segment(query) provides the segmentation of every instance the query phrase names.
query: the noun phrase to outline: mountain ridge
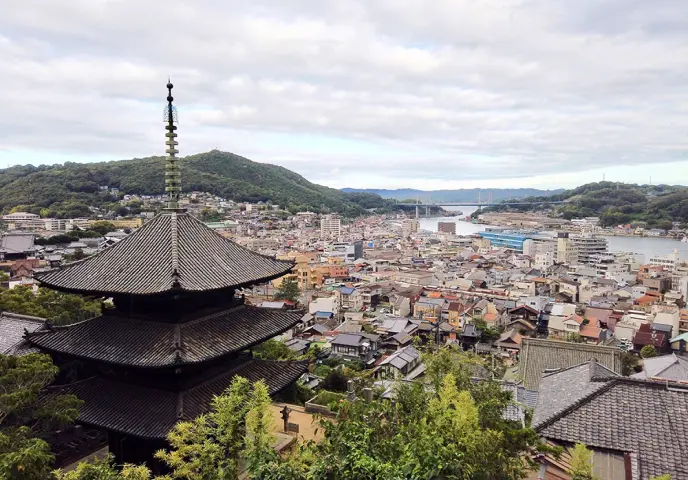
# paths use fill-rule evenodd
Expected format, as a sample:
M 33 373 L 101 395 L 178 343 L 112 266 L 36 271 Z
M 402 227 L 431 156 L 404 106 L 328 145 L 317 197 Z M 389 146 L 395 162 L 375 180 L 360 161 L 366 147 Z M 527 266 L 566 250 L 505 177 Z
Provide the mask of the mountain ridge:
M 118 199 L 103 191 L 101 187 L 119 188 L 120 194 L 155 195 L 164 194 L 164 157 L 157 156 L 104 162 L 82 163 L 69 162 L 52 165 L 19 165 L 0 170 L 0 209 L 4 212 L 14 209 L 40 214 L 45 217 L 72 218 L 91 214 L 89 206 L 112 209 L 116 208 Z M 320 212 L 335 212 L 351 217 L 363 214 L 370 209 L 394 209 L 394 202 L 368 193 L 349 193 L 310 182 L 299 174 L 280 166 L 256 162 L 232 153 L 214 150 L 180 158 L 183 191 L 206 191 L 233 201 L 248 202 L 270 201 L 292 211 L 309 210 Z
M 512 199 L 520 199 L 528 197 L 533 197 L 548 196 L 560 193 L 564 191 L 563 189 L 556 189 L 548 190 L 529 188 L 513 188 L 509 189 L 491 188 L 424 190 L 407 188 L 397 189 L 368 189 L 342 188 L 341 191 L 349 193 L 369 193 L 378 195 L 386 199 L 401 200 L 418 199 L 423 203 L 429 196 L 431 201 L 460 202 L 476 202 L 480 195 L 480 200 L 486 202 L 490 201 L 495 202 Z

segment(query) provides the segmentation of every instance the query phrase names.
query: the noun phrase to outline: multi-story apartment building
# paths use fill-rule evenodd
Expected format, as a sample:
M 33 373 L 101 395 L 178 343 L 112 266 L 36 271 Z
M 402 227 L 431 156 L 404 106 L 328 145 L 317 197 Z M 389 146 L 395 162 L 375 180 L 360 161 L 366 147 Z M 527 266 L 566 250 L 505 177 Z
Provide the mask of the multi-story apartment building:
M 581 234 L 579 235 L 571 235 L 569 238 L 570 242 L 573 244 L 577 251 L 578 263 L 591 264 L 595 255 L 603 254 L 608 251 L 608 245 L 607 240 L 603 237 L 599 237 L 588 234 Z
M 661 266 L 665 268 L 665 270 L 672 271 L 676 270 L 680 264 L 680 258 L 678 250 L 674 249 L 674 252 L 664 257 L 660 256 L 654 256 L 650 257 L 649 262 L 650 265 Z
M 336 214 L 329 214 L 322 216 L 320 224 L 322 237 L 336 237 L 341 235 L 341 217 Z
M 456 233 L 456 223 L 454 222 L 438 222 L 438 232 L 443 233 L 445 233 L 455 235 Z
M 402 221 L 401 228 L 402 238 L 408 237 L 412 234 L 418 233 L 420 229 L 419 225 L 419 221 L 416 219 L 406 219 Z

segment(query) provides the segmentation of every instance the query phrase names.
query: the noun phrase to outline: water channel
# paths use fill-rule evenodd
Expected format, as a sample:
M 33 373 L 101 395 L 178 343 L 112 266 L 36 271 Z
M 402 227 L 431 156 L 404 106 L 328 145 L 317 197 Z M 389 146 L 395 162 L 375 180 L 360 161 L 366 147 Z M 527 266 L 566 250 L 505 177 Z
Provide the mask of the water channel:
M 641 237 L 607 236 L 610 251 L 621 251 L 638 253 L 644 255 L 647 261 L 651 255 L 667 255 L 677 249 L 681 259 L 688 259 L 688 243 L 683 243 L 677 240 L 665 238 Z M 456 222 L 456 231 L 457 235 L 472 235 L 484 230 L 490 225 L 483 225 L 462 221 L 464 217 L 473 213 L 478 207 L 453 207 L 443 207 L 447 210 L 463 212 L 463 215 L 454 217 L 443 217 L 421 218 L 419 220 L 421 229 L 432 231 L 437 231 L 437 223 L 442 221 L 451 222 Z M 421 214 L 423 210 L 421 207 Z

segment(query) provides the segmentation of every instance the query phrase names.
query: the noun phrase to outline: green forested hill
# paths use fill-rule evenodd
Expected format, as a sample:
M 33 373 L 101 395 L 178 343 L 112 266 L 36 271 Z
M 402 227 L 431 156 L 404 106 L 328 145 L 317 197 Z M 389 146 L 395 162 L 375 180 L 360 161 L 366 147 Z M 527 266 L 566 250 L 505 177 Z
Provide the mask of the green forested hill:
M 674 220 L 688 225 L 688 187 L 663 185 L 642 185 L 608 182 L 597 182 L 588 184 L 547 197 L 530 198 L 525 201 L 536 203 L 548 200 L 565 201 L 566 203 L 553 208 L 554 213 L 567 219 L 590 216 L 599 216 L 603 226 L 610 226 L 640 222 L 650 227 L 658 227 L 669 229 Z M 523 207 L 518 210 L 542 209 L 542 205 L 535 205 L 531 208 Z M 499 206 L 492 210 L 505 210 L 508 208 Z
M 150 157 L 138 159 L 97 163 L 70 163 L 48 166 L 17 166 L 0 170 L 0 209 L 6 212 L 21 205 L 23 210 L 40 213 L 44 216 L 73 217 L 88 214 L 88 206 L 103 206 L 116 199 L 101 192 L 100 186 L 118 187 L 121 194 L 164 194 L 164 157 Z M 368 208 L 388 208 L 394 203 L 373 194 L 349 193 L 311 183 L 301 176 L 283 167 L 255 162 L 234 154 L 215 150 L 180 159 L 183 191 L 207 191 L 231 200 L 255 202 L 268 200 L 292 210 L 334 211 L 349 216 L 361 214 Z

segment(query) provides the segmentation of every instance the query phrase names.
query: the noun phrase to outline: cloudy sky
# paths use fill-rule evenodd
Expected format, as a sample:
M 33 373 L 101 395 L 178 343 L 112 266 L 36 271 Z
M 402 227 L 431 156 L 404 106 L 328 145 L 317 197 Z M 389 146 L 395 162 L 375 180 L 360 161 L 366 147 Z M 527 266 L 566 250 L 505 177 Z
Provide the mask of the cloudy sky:
M 0 165 L 99 161 L 155 155 L 164 151 L 162 116 L 168 74 L 172 77 L 180 118 L 180 151 L 186 155 L 216 148 L 293 169 L 313 181 L 336 187 L 422 188 L 499 187 L 566 187 L 602 179 L 623 181 L 688 184 L 688 0 L 206 0 L 69 0 L 3 0 L 0 24 Z

